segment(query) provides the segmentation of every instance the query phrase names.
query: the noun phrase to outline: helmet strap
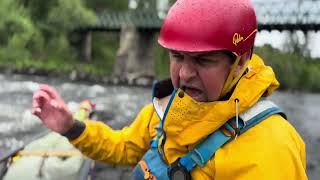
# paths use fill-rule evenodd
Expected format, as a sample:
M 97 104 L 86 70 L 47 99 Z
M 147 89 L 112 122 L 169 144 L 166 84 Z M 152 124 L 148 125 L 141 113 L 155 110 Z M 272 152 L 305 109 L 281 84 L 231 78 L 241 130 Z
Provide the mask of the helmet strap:
M 241 56 L 237 56 L 236 60 L 232 66 L 231 70 L 228 76 L 226 81 L 225 82 L 219 98 L 221 98 L 225 96 L 235 85 L 242 76 L 246 69 L 249 63 L 249 60 L 247 60 L 245 64 L 242 68 L 238 75 L 234 78 L 235 71 L 240 62 Z

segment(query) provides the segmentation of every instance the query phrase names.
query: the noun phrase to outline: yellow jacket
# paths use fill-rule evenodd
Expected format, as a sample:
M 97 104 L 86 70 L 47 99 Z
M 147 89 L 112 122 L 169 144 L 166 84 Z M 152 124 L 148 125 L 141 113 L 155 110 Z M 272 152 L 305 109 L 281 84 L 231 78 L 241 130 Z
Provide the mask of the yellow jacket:
M 263 179 L 273 180 L 296 179 L 307 179 L 306 172 L 306 167 L 305 146 L 303 141 L 296 131 L 288 122 L 279 115 L 273 115 L 247 131 L 236 139 L 221 147 L 203 168 L 196 167 L 191 173 L 193 179 Z M 264 65 L 262 60 L 256 55 L 254 55 L 249 65 L 249 71 L 241 78 L 229 99 L 224 101 L 218 101 L 206 103 L 197 102 L 186 95 L 182 98 L 177 95 L 173 100 L 165 115 L 164 128 L 167 136 L 164 147 L 165 160 L 171 164 L 190 150 L 200 141 L 223 125 L 228 120 L 235 116 L 235 108 L 234 99 L 239 98 L 239 113 L 243 112 L 254 105 L 262 96 L 269 96 L 279 85 L 271 68 Z M 165 98 L 159 100 L 155 99 L 153 105 L 151 104 L 144 107 L 135 120 L 130 126 L 117 131 L 113 130 L 101 122 L 85 121 L 86 127 L 82 134 L 77 138 L 70 142 L 81 150 L 85 155 L 93 159 L 115 164 L 129 164 L 133 165 L 137 164 L 147 150 L 150 149 L 150 141 L 157 136 L 155 128 L 160 122 L 159 114 L 164 113 L 168 103 Z

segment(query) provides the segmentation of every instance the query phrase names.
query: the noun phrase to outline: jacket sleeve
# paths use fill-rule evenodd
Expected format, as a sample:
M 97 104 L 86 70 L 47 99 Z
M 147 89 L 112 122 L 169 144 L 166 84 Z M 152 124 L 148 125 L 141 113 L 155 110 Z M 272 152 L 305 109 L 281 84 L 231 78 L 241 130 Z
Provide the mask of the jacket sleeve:
M 154 128 L 150 124 L 152 117 L 154 113 L 153 107 L 151 104 L 144 107 L 132 124 L 128 127 L 126 127 L 121 130 L 114 130 L 105 124 L 101 122 L 97 121 L 85 121 L 85 128 L 79 137 L 75 139 L 70 141 L 73 145 L 79 149 L 83 154 L 93 159 L 109 163 L 116 164 L 135 164 L 141 159 L 143 155 L 150 147 L 149 143 L 151 139 L 150 130 Z

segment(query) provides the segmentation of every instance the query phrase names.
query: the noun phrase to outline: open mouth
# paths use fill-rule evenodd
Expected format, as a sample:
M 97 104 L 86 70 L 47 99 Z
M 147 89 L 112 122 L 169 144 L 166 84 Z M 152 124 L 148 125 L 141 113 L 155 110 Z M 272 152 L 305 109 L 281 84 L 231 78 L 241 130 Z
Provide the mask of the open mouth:
M 182 90 L 191 97 L 195 100 L 199 101 L 203 101 L 203 93 L 200 89 L 188 86 L 182 86 Z

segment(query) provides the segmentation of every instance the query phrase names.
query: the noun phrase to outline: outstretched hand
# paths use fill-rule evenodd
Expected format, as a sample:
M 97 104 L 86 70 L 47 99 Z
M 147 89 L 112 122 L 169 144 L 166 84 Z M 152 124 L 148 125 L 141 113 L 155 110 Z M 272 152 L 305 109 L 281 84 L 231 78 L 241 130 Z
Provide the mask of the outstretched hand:
M 40 85 L 38 90 L 35 91 L 33 95 L 32 114 L 33 114 L 40 118 L 43 124 L 50 129 L 58 133 L 64 133 L 68 131 L 74 124 L 74 122 L 73 117 L 71 112 L 68 108 L 64 101 L 57 92 L 54 88 L 48 85 L 44 84 Z

